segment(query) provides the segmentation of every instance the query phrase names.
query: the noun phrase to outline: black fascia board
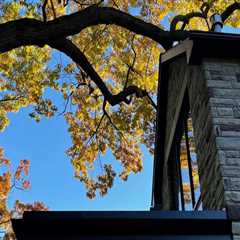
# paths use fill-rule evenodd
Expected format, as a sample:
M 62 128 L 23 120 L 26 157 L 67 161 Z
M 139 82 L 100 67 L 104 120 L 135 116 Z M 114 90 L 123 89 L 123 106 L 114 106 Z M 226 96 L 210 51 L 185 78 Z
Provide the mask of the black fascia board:
M 64 239 L 69 236 L 77 236 L 81 237 L 88 236 L 133 236 L 138 235 L 145 236 L 170 235 L 229 235 L 231 232 L 231 222 L 227 217 L 226 212 L 216 211 L 188 212 L 169 211 L 137 212 L 132 211 L 118 212 L 114 211 L 104 212 L 101 211 L 97 212 L 85 211 L 87 212 L 31 212 L 25 213 L 23 219 L 12 220 L 12 224 L 18 240 L 27 239 L 35 239 L 35 237 L 41 237 L 44 239 L 54 236 L 60 239 Z

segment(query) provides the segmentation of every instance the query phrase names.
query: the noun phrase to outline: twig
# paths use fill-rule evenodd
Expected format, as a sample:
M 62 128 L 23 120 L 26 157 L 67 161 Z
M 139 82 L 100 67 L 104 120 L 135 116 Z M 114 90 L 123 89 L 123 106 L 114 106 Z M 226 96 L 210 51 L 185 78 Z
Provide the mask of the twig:
M 208 20 L 208 13 L 211 7 L 212 3 L 210 3 L 204 2 L 200 8 L 200 9 L 202 13 L 205 18 L 205 21 L 207 25 L 209 31 L 211 30 Z
M 156 110 L 157 110 L 157 106 L 149 94 L 150 93 L 147 93 L 147 97 L 149 100 L 151 104 L 154 108 Z
M 12 101 L 16 101 L 20 99 L 21 98 L 23 98 L 23 96 L 17 96 L 19 97 L 11 98 L 6 98 L 0 99 L 0 103 L 3 102 Z
M 58 114 L 58 116 L 63 115 L 65 113 L 70 100 L 75 91 L 73 91 L 75 90 L 71 91 L 67 97 L 66 102 L 64 108 L 64 110 Z M 91 94 L 94 90 L 95 89 L 91 86 L 90 82 L 89 84 L 83 82 L 79 83 L 78 83 L 76 87 L 77 90 L 80 86 L 88 86 L 89 88 L 89 94 Z
M 78 47 L 73 44 L 70 40 L 66 39 L 61 39 L 61 40 L 49 43 L 49 45 L 65 53 L 83 69 L 83 70 L 91 79 L 96 85 L 102 93 L 105 99 L 110 105 L 114 106 L 122 102 L 128 104 L 132 101 L 129 101 L 128 97 L 132 95 L 136 95 L 136 97 L 140 98 L 145 97 L 147 93 L 146 90 L 140 89 L 139 87 L 132 85 L 133 86 L 128 86 L 123 90 L 117 94 L 112 94 L 102 79 L 99 75 L 95 70 L 84 54 L 82 53 Z
M 43 6 L 42 7 L 43 21 L 46 22 L 47 21 L 46 8 L 48 1 L 49 0 L 44 0 Z
M 128 84 L 130 73 L 132 71 L 133 71 L 136 60 L 136 52 L 133 45 L 134 41 L 134 39 L 136 35 L 134 34 L 131 41 L 131 48 L 134 54 L 134 56 L 131 64 L 128 68 L 128 71 L 127 71 L 125 84 L 123 89 L 127 89 L 126 88 Z
M 2 225 L 10 222 L 11 221 L 10 217 L 9 219 L 4 221 L 0 222 L 0 225 Z M 1 232 L 2 232 L 2 231 L 1 230 Z
M 51 5 L 54 17 L 55 20 L 56 18 L 56 14 L 53 2 L 54 1 L 50 0 Z
M 119 133 L 123 139 L 127 142 L 127 141 L 124 135 L 119 129 L 113 122 L 111 118 L 107 112 L 106 109 L 106 104 L 107 104 L 106 100 L 104 100 L 103 105 L 103 110 L 104 114 L 108 119 L 110 123 L 117 132 L 119 132 Z
M 18 187 L 16 184 L 16 178 L 14 175 L 13 183 L 10 187 L 10 190 L 14 189 L 13 188 L 23 191 L 24 189 L 25 188 Z
M 88 144 L 92 138 L 96 135 L 97 135 L 98 131 L 100 128 L 102 122 L 105 116 L 105 112 L 101 117 L 101 118 L 95 130 L 91 136 L 90 137 L 87 143 Z

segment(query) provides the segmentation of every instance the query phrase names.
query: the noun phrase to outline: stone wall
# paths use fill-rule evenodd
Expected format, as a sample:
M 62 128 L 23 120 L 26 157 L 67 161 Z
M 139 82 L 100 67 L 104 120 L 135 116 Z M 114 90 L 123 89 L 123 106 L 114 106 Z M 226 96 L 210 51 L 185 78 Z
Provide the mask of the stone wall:
M 223 187 L 222 191 L 224 191 L 223 198 L 225 199 L 222 207 L 226 207 L 228 205 L 240 205 L 240 62 L 234 61 L 222 61 L 211 59 L 213 60 L 205 60 L 203 64 L 203 70 L 208 90 L 210 111 L 212 117 L 214 134 L 217 153 L 215 161 L 217 162 L 221 173 L 221 177 L 223 181 Z M 211 206 L 213 208 L 218 208 L 218 199 L 214 199 L 217 203 Z
M 213 124 L 217 153 L 215 160 L 219 166 L 223 183 L 222 196 L 221 198 L 223 202 L 221 206 L 227 208 L 231 205 L 235 211 L 239 211 L 240 201 L 240 61 L 235 60 L 231 61 L 220 61 L 216 59 L 205 60 L 203 64 L 203 69 L 208 89 L 210 110 L 212 116 Z M 240 239 L 240 222 L 234 221 L 232 225 L 233 235 L 234 233 L 234 239 Z M 217 208 L 219 207 L 217 197 L 215 197 L 215 204 L 210 207 Z M 235 212 L 234 214 L 239 220 L 240 212 Z
M 190 106 L 192 114 L 194 131 L 196 146 L 200 180 L 201 191 L 204 209 L 225 209 L 227 205 L 240 205 L 240 62 L 228 60 L 222 61 L 215 59 L 204 59 L 201 66 L 191 66 L 187 65 L 185 58 L 175 59 L 170 65 L 169 70 L 168 103 L 167 110 L 168 108 L 165 144 L 165 162 L 167 163 L 169 156 L 169 151 L 172 141 L 183 95 L 184 89 L 188 90 Z
M 199 172 L 201 195 L 204 209 L 224 209 L 224 190 L 222 174 L 220 168 L 222 156 L 218 149 L 216 142 L 215 125 L 214 126 L 215 112 L 212 110 L 216 107 L 212 105 L 214 98 L 211 94 L 212 88 L 212 79 L 208 72 L 210 67 L 207 62 L 204 62 L 202 66 L 190 67 L 189 65 L 188 82 L 188 89 L 190 105 L 192 114 L 194 133 L 196 146 L 197 158 Z
M 204 59 L 200 66 L 190 66 L 186 64 L 186 59 L 176 59 L 170 66 L 168 97 L 168 105 L 166 139 L 165 149 L 170 149 L 172 132 L 176 123 L 176 116 L 178 116 L 179 104 L 182 100 L 182 91 L 184 88 L 188 91 L 189 99 L 193 122 L 199 172 L 201 193 L 203 204 L 203 209 L 212 210 L 224 210 L 231 206 L 238 211 L 234 213 L 237 217 L 233 223 L 232 228 L 235 239 L 240 240 L 240 205 L 240 61 L 234 60 Z M 169 155 L 165 154 L 165 161 L 167 165 Z M 186 80 L 187 86 L 185 85 L 184 80 Z

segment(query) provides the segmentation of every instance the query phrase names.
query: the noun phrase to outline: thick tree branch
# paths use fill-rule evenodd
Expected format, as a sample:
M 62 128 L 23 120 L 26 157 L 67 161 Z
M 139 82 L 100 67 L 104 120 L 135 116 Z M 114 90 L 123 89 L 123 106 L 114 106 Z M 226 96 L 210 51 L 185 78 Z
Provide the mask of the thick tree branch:
M 114 24 L 129 30 L 135 33 L 148 37 L 162 45 L 166 49 L 170 47 L 172 42 L 185 39 L 188 35 L 188 33 L 183 31 L 169 32 L 165 31 L 150 23 L 147 23 L 122 11 L 113 8 L 103 7 L 99 7 L 95 5 L 78 12 L 68 15 L 46 22 L 47 23 L 34 19 L 29 19 L 27 18 L 11 21 L 0 25 L 0 53 L 8 51 L 21 46 L 32 45 L 44 46 L 47 42 L 68 37 L 81 32 L 84 29 L 88 27 L 100 24 Z
M 184 29 L 191 19 L 195 17 L 206 19 L 206 18 L 203 13 L 199 12 L 191 12 L 193 13 L 189 13 L 185 15 L 178 15 L 174 17 L 171 23 L 170 27 L 170 31 L 172 32 L 176 31 L 176 27 L 179 22 L 182 22 L 183 24 L 181 28 L 181 30 L 185 30 Z
M 42 6 L 42 13 L 44 22 L 46 22 L 47 21 L 46 8 L 48 1 L 49 0 L 44 0 L 44 2 Z
M 223 23 L 224 22 L 225 22 L 230 15 L 236 10 L 239 10 L 240 8 L 240 3 L 236 2 L 226 8 L 225 10 L 221 15 Z
M 81 32 L 84 29 L 88 27 L 100 24 L 114 24 L 129 30 L 137 34 L 148 37 L 160 44 L 166 49 L 170 48 L 173 41 L 178 41 L 186 39 L 189 35 L 187 31 L 165 31 L 158 27 L 150 23 L 147 23 L 142 20 L 120 10 L 109 7 L 99 7 L 98 5 L 94 5 L 72 14 L 63 16 L 48 22 L 44 22 L 34 19 L 30 19 L 26 18 L 7 22 L 7 23 L 0 24 L 0 53 L 2 53 L 16 48 L 21 46 L 32 45 L 44 46 L 49 41 L 68 37 Z M 200 12 L 196 13 L 191 13 L 184 16 L 175 17 L 172 23 L 171 30 L 174 30 L 178 21 L 182 21 L 184 26 L 191 17 L 204 17 L 203 13 Z M 240 3 L 235 2 L 235 3 L 226 8 L 226 10 L 221 15 L 224 22 L 235 10 L 240 9 Z M 44 2 L 46 5 L 46 0 Z
M 105 99 L 109 104 L 113 106 L 118 104 L 122 102 L 129 103 L 128 96 L 135 94 L 137 98 L 138 97 L 142 97 L 147 96 L 147 92 L 146 91 L 141 89 L 136 86 L 129 86 L 127 87 L 122 91 L 115 95 L 111 93 L 104 82 L 98 74 L 94 69 L 86 57 L 77 46 L 74 45 L 70 40 L 66 39 L 62 39 L 54 42 L 49 42 L 48 45 L 64 53 L 71 58 L 74 62 L 80 66 L 96 85 L 99 88 L 103 95 Z

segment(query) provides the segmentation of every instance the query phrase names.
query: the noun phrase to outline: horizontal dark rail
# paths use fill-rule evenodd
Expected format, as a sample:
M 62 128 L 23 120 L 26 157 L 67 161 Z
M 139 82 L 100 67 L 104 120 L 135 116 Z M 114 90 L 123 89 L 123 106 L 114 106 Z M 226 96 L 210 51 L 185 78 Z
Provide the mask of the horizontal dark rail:
M 71 220 L 92 219 L 110 219 L 108 220 L 116 219 L 120 219 L 124 220 L 128 219 L 132 220 L 141 219 L 160 219 L 158 220 L 173 219 L 179 220 L 188 219 L 193 219 L 197 220 L 206 219 L 215 220 L 213 219 L 222 220 L 227 220 L 227 215 L 225 211 L 201 211 L 197 212 L 193 211 L 187 211 L 183 212 L 179 211 L 47 211 L 45 212 L 25 212 L 23 218 L 25 220 L 37 221 L 48 220 Z
M 181 236 L 185 235 L 188 236 L 193 235 L 206 236 L 204 235 L 213 236 L 230 236 L 231 232 L 231 223 L 225 212 L 216 211 L 193 212 L 183 212 L 171 211 L 167 212 L 161 211 L 153 211 L 151 212 L 30 212 L 24 213 L 24 219 L 12 220 L 13 227 L 18 240 L 33 239 L 42 239 L 58 239 L 58 240 L 71 238 L 73 235 L 77 239 L 93 239 L 99 237 L 99 239 L 103 239 L 106 237 L 125 237 L 130 236 L 133 240 L 137 236 L 146 236 L 150 237 L 172 235 Z

